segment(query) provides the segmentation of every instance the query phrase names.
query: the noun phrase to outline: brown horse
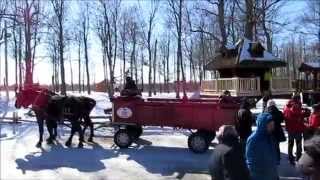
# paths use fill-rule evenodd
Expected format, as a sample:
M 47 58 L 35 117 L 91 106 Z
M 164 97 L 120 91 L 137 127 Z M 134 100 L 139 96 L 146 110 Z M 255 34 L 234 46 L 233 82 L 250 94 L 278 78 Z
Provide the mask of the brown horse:
M 79 132 L 79 143 L 78 147 L 83 147 L 84 138 L 83 137 L 84 132 L 81 127 L 81 119 L 84 119 L 85 126 L 84 131 L 89 125 L 90 129 L 90 136 L 88 140 L 92 142 L 94 134 L 93 124 L 89 116 L 96 103 L 93 99 L 83 96 L 79 97 L 71 96 L 61 96 L 54 93 L 46 89 L 42 88 L 29 87 L 29 88 L 22 89 L 17 93 L 15 105 L 16 108 L 27 107 L 31 106 L 31 109 L 35 112 L 39 129 L 39 140 L 36 146 L 40 147 L 43 140 L 43 130 L 44 120 L 46 123 L 49 134 L 49 138 L 47 140 L 48 144 L 52 144 L 57 135 L 57 122 L 61 119 L 68 119 L 71 123 L 71 134 L 67 142 L 66 141 L 66 146 L 71 146 L 73 135 L 74 137 L 75 132 Z

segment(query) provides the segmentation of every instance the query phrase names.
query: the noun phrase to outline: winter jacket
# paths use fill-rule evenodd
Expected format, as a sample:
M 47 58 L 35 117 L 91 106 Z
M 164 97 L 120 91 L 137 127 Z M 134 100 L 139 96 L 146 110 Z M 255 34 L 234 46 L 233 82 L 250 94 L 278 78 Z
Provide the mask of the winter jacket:
M 285 120 L 286 128 L 289 134 L 290 133 L 303 133 L 305 129 L 305 127 L 303 119 L 305 116 L 305 114 L 302 108 L 302 107 L 301 103 L 295 102 L 291 100 L 290 100 L 285 107 L 283 112 Z
M 319 180 L 320 178 L 320 136 L 314 136 L 313 138 L 305 142 L 305 152 L 299 160 L 297 166 L 303 174 L 310 177 L 310 180 Z
M 257 130 L 249 137 L 247 141 L 246 152 L 246 162 L 249 169 L 252 180 L 277 180 L 278 178 L 277 168 L 278 158 L 275 139 L 273 137 L 267 130 L 267 124 L 272 121 L 272 117 L 270 113 L 263 113 L 257 116 Z
M 286 139 L 285 135 L 282 128 L 281 124 L 284 120 L 284 118 L 282 112 L 278 110 L 279 109 L 275 106 L 271 106 L 267 108 L 267 112 L 271 114 L 272 116 L 272 118 L 275 124 L 275 129 L 273 133 L 274 136 L 278 143 L 279 142 L 284 142 Z
M 252 128 L 253 120 L 252 114 L 248 106 L 250 105 L 246 103 L 243 103 L 241 106 L 239 111 L 238 112 L 236 127 L 236 129 L 241 139 L 246 139 L 250 136 L 252 132 Z
M 239 141 L 236 139 L 237 140 L 232 140 L 228 142 L 224 142 L 216 146 L 210 159 L 209 166 L 209 170 L 213 180 L 239 180 L 239 176 L 241 179 L 248 180 L 250 179 L 249 172 L 246 166 L 245 160 L 244 158 L 244 154 L 240 145 Z

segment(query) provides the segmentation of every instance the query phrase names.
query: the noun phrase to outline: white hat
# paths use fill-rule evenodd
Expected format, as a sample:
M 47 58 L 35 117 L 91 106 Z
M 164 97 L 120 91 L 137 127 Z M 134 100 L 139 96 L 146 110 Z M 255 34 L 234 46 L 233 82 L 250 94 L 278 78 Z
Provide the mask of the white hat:
M 269 100 L 267 103 L 267 107 L 276 106 L 276 104 L 274 100 Z

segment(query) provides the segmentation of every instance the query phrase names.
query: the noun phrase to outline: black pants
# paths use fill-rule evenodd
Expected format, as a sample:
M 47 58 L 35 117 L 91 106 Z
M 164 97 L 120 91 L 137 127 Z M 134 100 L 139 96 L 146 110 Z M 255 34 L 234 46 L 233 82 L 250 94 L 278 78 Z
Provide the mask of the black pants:
M 294 155 L 293 157 L 293 148 L 295 142 L 296 144 L 296 158 L 297 160 L 301 157 L 302 153 L 302 133 L 289 133 L 288 151 L 289 159 L 293 159 Z

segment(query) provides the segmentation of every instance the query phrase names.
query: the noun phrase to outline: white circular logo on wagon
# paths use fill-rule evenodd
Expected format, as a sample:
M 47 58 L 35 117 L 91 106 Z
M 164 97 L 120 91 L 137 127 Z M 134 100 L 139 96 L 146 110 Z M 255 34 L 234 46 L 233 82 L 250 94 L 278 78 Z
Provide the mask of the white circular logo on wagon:
M 133 114 L 131 109 L 126 107 L 122 107 L 118 109 L 116 113 L 117 113 L 117 115 L 121 118 L 130 118 L 132 115 Z

